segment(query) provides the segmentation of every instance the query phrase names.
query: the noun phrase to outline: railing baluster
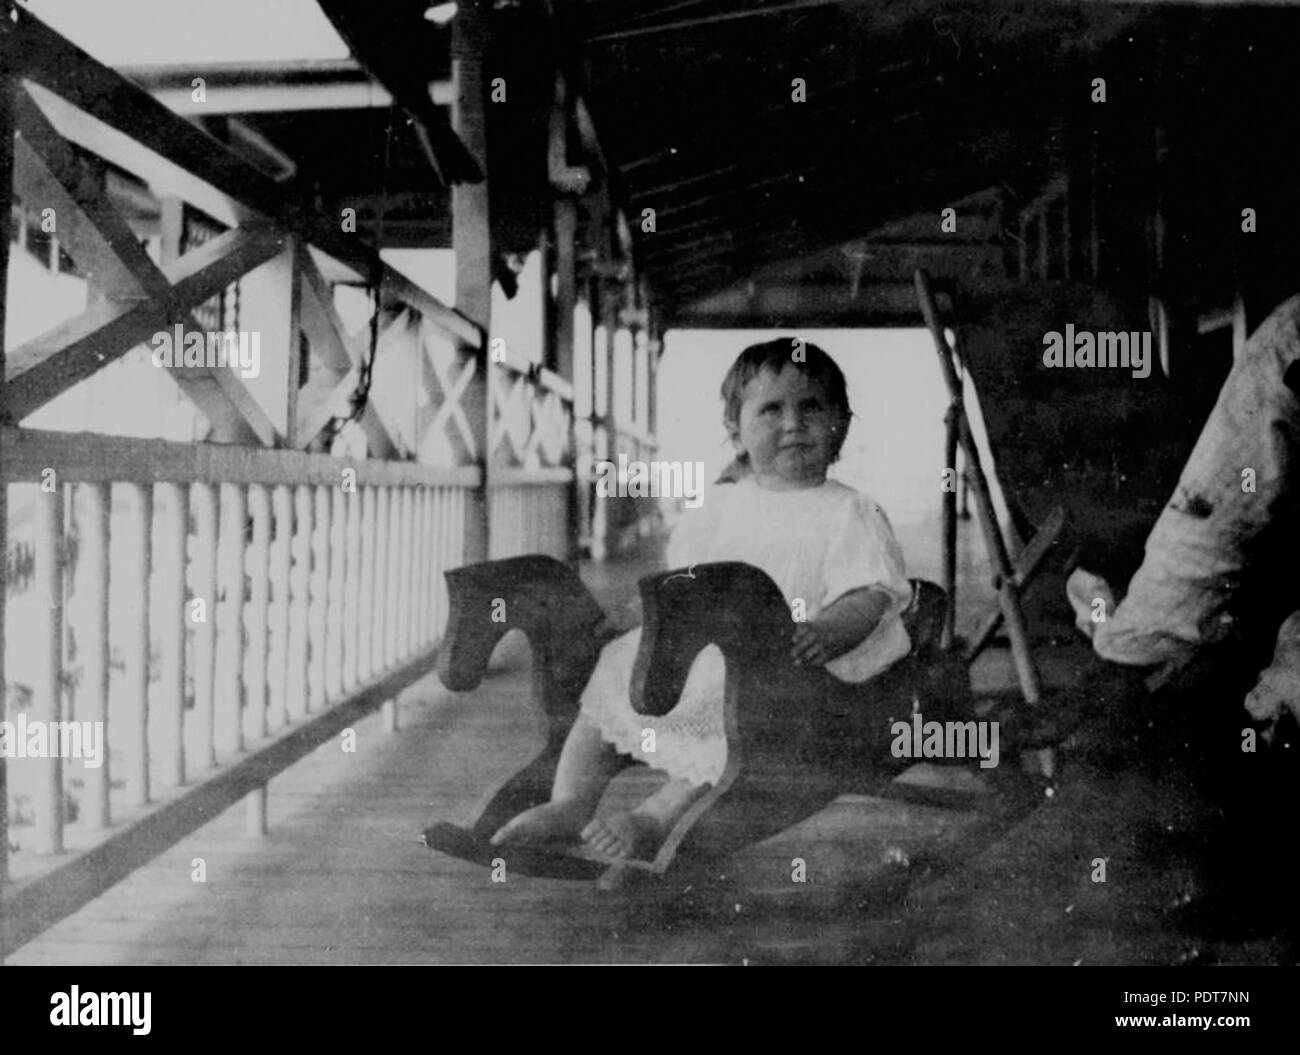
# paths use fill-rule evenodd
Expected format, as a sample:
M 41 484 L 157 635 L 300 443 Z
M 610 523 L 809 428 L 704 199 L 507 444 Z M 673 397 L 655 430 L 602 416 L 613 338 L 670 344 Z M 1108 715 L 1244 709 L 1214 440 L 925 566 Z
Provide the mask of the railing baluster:
M 441 608 L 438 601 L 438 583 L 442 581 L 443 559 L 442 555 L 443 539 L 442 515 L 447 503 L 441 487 L 429 487 L 429 552 L 433 558 L 426 581 L 429 591 L 429 644 L 435 644 L 441 636 Z
M 367 486 L 362 489 L 361 530 L 362 544 L 359 589 L 359 612 L 358 677 L 363 682 L 368 681 L 374 673 L 372 655 L 375 577 L 375 549 L 373 542 L 376 515 L 374 486 Z
M 150 601 L 149 574 L 151 563 L 152 488 L 144 485 L 130 484 L 124 488 L 130 499 L 125 515 L 126 565 L 124 611 L 128 613 L 123 653 L 125 664 L 124 690 L 131 712 L 132 731 L 127 756 L 127 781 L 131 805 L 146 805 L 151 799 L 150 776 L 149 702 L 150 662 Z
M 217 574 L 217 495 L 211 484 L 197 483 L 191 486 L 191 502 L 194 512 L 196 529 L 192 586 L 194 600 L 202 603 L 187 614 L 187 620 L 192 624 L 194 636 L 194 667 L 195 705 L 192 723 L 196 764 L 201 767 L 209 767 L 215 764 L 214 722 L 214 684 L 216 664 Z M 195 620 L 196 614 L 201 614 L 203 619 Z
M 399 655 L 398 641 L 400 581 L 402 573 L 401 564 L 401 513 L 399 489 L 396 485 L 389 489 L 388 556 L 388 575 L 386 605 L 384 651 L 386 666 L 391 667 L 397 662 Z
M 342 694 L 343 678 L 342 656 L 343 642 L 343 617 L 345 557 L 345 496 L 340 485 L 336 484 L 330 489 L 329 544 L 329 587 L 326 617 L 325 666 L 326 703 L 336 702 Z
M 444 632 L 447 611 L 444 594 L 445 580 L 443 573 L 450 568 L 449 557 L 451 542 L 451 524 L 454 513 L 452 506 L 452 494 L 447 488 L 437 488 L 436 493 L 436 516 L 435 521 L 437 558 L 435 562 L 434 590 L 435 616 L 433 629 L 435 640 L 440 643 Z
M 344 607 L 343 676 L 343 689 L 351 692 L 358 684 L 359 602 L 360 558 L 360 493 L 353 487 L 346 492 L 346 553 Z
M 309 638 L 312 623 L 311 600 L 311 571 L 313 552 L 313 489 L 303 484 L 294 488 L 295 528 L 290 545 L 291 570 L 290 575 L 291 590 L 287 605 L 288 625 L 286 692 L 286 714 L 290 722 L 299 720 L 307 713 L 309 684 L 308 656 Z
M 443 636 L 448 615 L 448 602 L 444 572 L 452 567 L 453 526 L 461 516 L 455 508 L 455 492 L 446 488 L 439 488 L 437 492 L 438 524 L 437 550 L 438 556 L 434 582 L 436 613 L 434 631 L 435 639 L 440 642 Z
M 268 655 L 268 724 L 270 732 L 277 732 L 286 725 L 287 705 L 286 695 L 289 669 L 288 650 L 290 606 L 291 549 L 294 529 L 294 513 L 292 495 L 288 485 L 277 485 L 272 492 L 272 506 L 274 530 L 271 552 L 271 566 L 270 651 Z
M 219 584 L 217 655 L 214 701 L 215 715 L 215 741 L 219 751 L 238 752 L 243 750 L 243 666 L 242 625 L 245 588 L 245 570 L 244 561 L 247 506 L 244 488 L 240 485 L 222 483 L 221 488 L 221 521 L 218 568 Z
M 106 829 L 111 822 L 108 706 L 110 664 L 109 631 L 109 536 L 110 490 L 108 484 L 90 484 L 77 487 L 85 517 L 82 524 L 79 561 L 82 572 L 80 579 L 84 594 L 86 640 L 80 644 L 84 658 L 84 691 L 87 703 L 85 720 L 103 723 L 103 758 L 100 768 L 86 772 L 83 812 L 88 829 L 94 831 Z
M 157 560 L 162 595 L 159 631 L 161 650 L 159 697 L 168 737 L 168 781 L 173 786 L 183 786 L 186 781 L 186 766 L 184 728 L 185 714 L 185 644 L 187 617 L 185 601 L 189 504 L 188 487 L 176 484 L 155 484 L 159 505 L 167 508 L 168 514 L 160 521 Z
M 446 537 L 443 569 L 454 568 L 460 564 L 465 547 L 465 538 L 467 511 L 459 493 L 446 493 L 448 506 L 446 517 Z M 445 577 L 441 577 L 439 593 L 442 610 L 442 625 L 441 629 L 444 633 L 449 616 L 449 595 Z
M 398 605 L 397 644 L 400 658 L 404 659 L 409 656 L 411 631 L 410 604 L 413 564 L 412 516 L 411 490 L 407 487 L 399 487 L 401 513 L 400 528 L 400 569 Z
M 420 534 L 422 524 L 420 500 L 420 491 L 418 487 L 407 488 L 411 512 L 411 569 L 408 602 L 406 609 L 408 613 L 407 652 L 413 656 L 420 646 L 420 625 L 419 612 L 420 590 L 423 555 Z
M 313 488 L 314 519 L 312 537 L 312 563 L 310 581 L 310 603 L 307 713 L 317 712 L 325 706 L 327 677 L 328 616 L 330 584 L 330 569 L 331 501 L 329 488 L 322 485 Z
M 252 540 L 247 559 L 250 593 L 245 618 L 248 638 L 245 668 L 247 673 L 245 727 L 247 735 L 262 740 L 268 733 L 267 690 L 267 643 L 270 563 L 269 554 L 271 523 L 269 496 L 266 486 L 254 484 L 248 487 L 248 503 L 252 524 Z
M 431 548 L 431 512 L 429 504 L 429 489 L 424 486 L 415 488 L 418 529 L 416 607 L 416 635 L 417 647 L 422 649 L 429 644 L 429 593 L 428 589 L 429 571 L 433 560 Z
M 32 689 L 35 712 L 46 721 L 48 757 L 31 763 L 42 767 L 43 778 L 34 790 L 37 853 L 60 854 L 63 849 L 64 810 L 63 767 L 55 732 L 62 717 L 63 602 L 64 493 L 61 485 L 56 484 L 47 493 L 42 486 L 36 497 L 34 552 L 34 572 L 32 606 L 40 623 L 35 642 L 39 657 L 35 665 Z
M 372 536 L 372 545 L 375 552 L 373 618 L 371 631 L 373 660 L 378 672 L 389 670 L 386 650 L 386 636 L 388 624 L 389 568 L 390 554 L 388 539 L 391 487 L 381 486 L 376 489 L 376 513 L 374 530 Z
M 424 578 L 427 566 L 427 551 L 425 543 L 426 520 L 425 516 L 423 487 L 411 487 L 413 510 L 413 558 L 415 573 L 412 578 L 411 616 L 412 628 L 410 639 L 412 652 L 418 652 L 424 644 L 423 625 Z

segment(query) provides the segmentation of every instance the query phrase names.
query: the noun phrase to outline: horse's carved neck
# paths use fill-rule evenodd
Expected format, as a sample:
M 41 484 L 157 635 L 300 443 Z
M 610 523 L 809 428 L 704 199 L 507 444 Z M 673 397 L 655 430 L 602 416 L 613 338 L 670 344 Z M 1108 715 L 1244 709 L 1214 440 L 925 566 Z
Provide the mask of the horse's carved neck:
M 633 697 L 642 713 L 662 714 L 675 705 L 695 656 L 710 643 L 723 651 L 729 671 L 738 671 L 743 678 L 782 687 L 798 672 L 790 658 L 791 615 L 784 598 L 769 576 L 749 564 L 729 562 L 694 566 L 689 573 L 677 572 L 648 577 L 641 582 L 644 622 L 642 644 L 633 678 Z
M 439 665 L 443 682 L 453 689 L 471 689 L 482 678 L 494 647 L 510 629 L 520 629 L 526 634 L 533 652 L 534 692 L 548 710 L 581 692 L 602 646 L 614 635 L 604 614 L 572 568 L 543 556 L 527 556 L 465 567 L 446 573 L 452 602 L 446 642 L 446 662 Z

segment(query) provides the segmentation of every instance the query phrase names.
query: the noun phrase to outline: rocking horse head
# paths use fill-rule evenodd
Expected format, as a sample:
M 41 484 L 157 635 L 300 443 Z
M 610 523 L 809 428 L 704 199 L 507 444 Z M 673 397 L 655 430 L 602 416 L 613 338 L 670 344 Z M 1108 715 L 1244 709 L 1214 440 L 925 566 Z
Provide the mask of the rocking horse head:
M 756 567 L 740 562 L 717 562 L 645 577 L 640 582 L 644 621 L 640 648 L 634 668 L 630 690 L 633 707 L 639 714 L 664 715 L 677 703 L 696 655 L 709 644 L 716 644 L 724 653 L 729 670 L 743 670 L 750 676 L 784 678 L 795 669 L 789 655 L 792 620 L 784 598 L 772 579 Z
M 551 661 L 573 651 L 599 651 L 604 614 L 571 567 L 546 555 L 530 555 L 464 566 L 445 572 L 450 604 L 448 623 L 438 661 L 438 676 L 445 686 L 454 691 L 467 691 L 479 685 L 495 647 L 509 630 L 519 628 L 528 636 L 536 660 Z

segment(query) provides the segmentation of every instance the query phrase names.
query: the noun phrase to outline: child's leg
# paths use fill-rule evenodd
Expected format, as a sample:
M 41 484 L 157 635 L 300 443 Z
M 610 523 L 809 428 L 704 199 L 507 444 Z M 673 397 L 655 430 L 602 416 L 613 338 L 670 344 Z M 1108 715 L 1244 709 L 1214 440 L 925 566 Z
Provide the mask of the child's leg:
M 494 834 L 490 841 L 492 845 L 577 840 L 584 826 L 593 814 L 607 784 L 622 767 L 614 748 L 603 739 L 596 724 L 580 713 L 565 741 L 558 763 L 550 801 L 519 814 Z
M 668 780 L 659 790 L 631 811 L 592 821 L 581 831 L 582 838 L 595 850 L 617 858 L 635 857 L 649 859 L 667 834 L 688 809 L 708 788 L 708 784 L 697 785 L 683 779 L 674 778 Z

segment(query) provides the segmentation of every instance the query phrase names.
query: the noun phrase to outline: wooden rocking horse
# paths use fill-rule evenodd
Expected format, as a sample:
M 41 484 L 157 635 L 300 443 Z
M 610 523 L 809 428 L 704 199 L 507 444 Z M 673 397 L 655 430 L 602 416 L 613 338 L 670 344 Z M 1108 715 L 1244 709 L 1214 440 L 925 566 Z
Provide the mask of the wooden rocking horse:
M 891 723 L 918 710 L 941 717 L 972 717 L 964 667 L 937 650 L 945 615 L 945 593 L 935 584 L 913 579 L 913 600 L 903 618 L 913 645 L 909 655 L 866 685 L 847 685 L 821 669 L 797 666 L 789 656 L 791 613 L 776 584 L 761 570 L 743 563 L 710 563 L 644 577 L 639 584 L 645 624 L 629 691 L 634 709 L 644 715 L 665 715 L 676 705 L 695 657 L 706 645 L 717 644 L 726 661 L 725 726 L 728 748 L 725 773 L 669 832 L 653 860 L 612 860 L 580 846 L 556 849 L 490 846 L 488 839 L 509 818 L 549 799 L 559 753 L 578 712 L 579 698 L 604 645 L 619 633 L 572 569 L 546 556 L 527 556 L 472 565 L 446 572 L 452 608 L 437 673 L 448 688 L 461 692 L 479 685 L 496 644 L 513 627 L 525 632 L 533 653 L 533 701 L 548 718 L 546 743 L 538 755 L 497 790 L 470 829 L 437 822 L 423 833 L 427 846 L 485 866 L 504 858 L 513 872 L 547 877 L 615 880 L 630 870 L 663 874 L 682 860 L 715 861 L 744 846 L 762 840 L 817 812 L 844 791 L 878 789 L 909 763 L 891 756 Z

